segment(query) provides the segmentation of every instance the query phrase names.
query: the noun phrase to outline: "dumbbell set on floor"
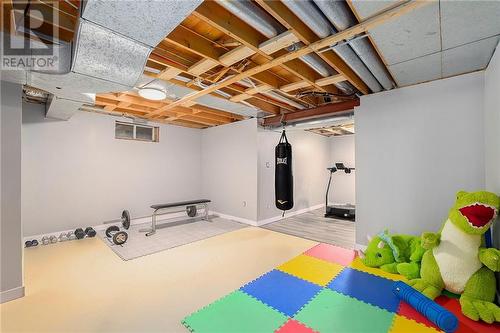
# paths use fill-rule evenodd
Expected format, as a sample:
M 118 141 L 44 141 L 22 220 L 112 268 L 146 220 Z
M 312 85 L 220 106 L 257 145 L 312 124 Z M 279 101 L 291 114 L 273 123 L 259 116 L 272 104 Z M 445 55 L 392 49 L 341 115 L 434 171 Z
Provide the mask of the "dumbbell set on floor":
M 82 239 L 85 237 L 91 238 L 96 236 L 96 231 L 91 227 L 87 227 L 86 229 L 78 228 L 74 231 L 66 232 L 61 233 L 58 237 L 54 235 L 48 236 L 43 236 L 39 243 L 37 239 L 25 241 L 25 247 L 34 247 L 40 244 L 47 245 L 59 242 L 77 239 Z

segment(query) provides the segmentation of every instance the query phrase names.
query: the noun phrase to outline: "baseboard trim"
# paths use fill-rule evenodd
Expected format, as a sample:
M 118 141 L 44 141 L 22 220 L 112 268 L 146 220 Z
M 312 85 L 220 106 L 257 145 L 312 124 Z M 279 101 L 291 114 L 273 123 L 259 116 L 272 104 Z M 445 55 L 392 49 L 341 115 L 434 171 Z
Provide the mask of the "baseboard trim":
M 53 235 L 57 237 L 62 233 L 65 233 L 76 230 L 74 229 L 69 229 L 65 230 L 61 230 L 54 232 L 45 233 L 36 235 L 28 236 L 23 237 L 23 242 L 35 239 L 40 240 L 44 236 L 49 237 Z M 160 223 L 165 220 L 173 218 L 184 217 L 187 215 L 183 212 L 178 212 L 176 213 L 167 214 L 159 216 L 157 223 Z M 151 222 L 151 217 L 142 217 L 144 218 L 131 219 L 131 225 L 137 225 L 149 222 Z M 120 225 L 121 228 L 120 221 L 115 223 L 111 223 L 103 224 L 92 226 L 96 231 L 100 230 L 104 230 L 112 225 Z M 86 226 L 81 227 L 85 228 Z
M 319 209 L 325 206 L 325 204 L 320 204 L 318 205 L 317 205 L 295 211 L 289 212 L 285 212 L 285 216 L 283 218 L 281 215 L 266 219 L 258 221 L 257 222 L 257 226 L 261 226 L 278 221 L 284 219 L 294 216 L 298 215 L 314 210 Z
M 3 291 L 0 294 L 0 304 L 14 300 L 25 296 L 25 288 L 26 287 L 23 286 L 15 288 L 9 290 Z
M 213 211 L 209 211 L 209 214 L 212 215 L 216 215 L 222 218 L 235 221 L 238 222 L 254 226 L 258 226 L 257 222 L 253 220 L 248 219 L 234 216 Z
M 254 226 L 261 226 L 287 218 L 325 207 L 325 204 L 320 204 L 306 208 L 305 208 L 290 212 L 285 212 L 285 216 L 283 218 L 281 215 L 258 221 L 239 217 L 214 211 L 209 211 L 209 215 L 216 215 L 222 218 Z M 67 233 L 76 229 L 68 229 L 66 230 L 59 230 L 59 231 L 41 234 L 23 237 L 23 242 L 35 239 L 40 240 L 44 236 L 49 237 L 53 235 L 57 237 L 62 233 Z M 160 223 L 165 220 L 173 218 L 182 217 L 187 215 L 183 212 L 161 215 L 157 222 Z M 131 225 L 136 225 L 151 222 L 151 217 L 144 217 L 131 220 Z M 118 225 L 119 221 L 115 223 L 110 223 L 91 226 L 96 230 L 103 230 L 112 225 Z
M 355 250 L 360 250 L 365 251 L 367 249 L 367 245 L 364 245 L 356 243 L 355 246 Z

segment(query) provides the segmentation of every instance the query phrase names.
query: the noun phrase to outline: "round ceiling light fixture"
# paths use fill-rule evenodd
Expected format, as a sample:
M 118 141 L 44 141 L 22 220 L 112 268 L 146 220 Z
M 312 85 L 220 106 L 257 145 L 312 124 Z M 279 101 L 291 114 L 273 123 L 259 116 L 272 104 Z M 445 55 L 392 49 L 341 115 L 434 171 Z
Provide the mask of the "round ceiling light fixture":
M 143 87 L 145 88 L 141 88 L 138 90 L 138 94 L 142 97 L 149 100 L 153 100 L 157 101 L 162 100 L 166 98 L 166 92 L 163 90 L 158 88 L 148 87 Z

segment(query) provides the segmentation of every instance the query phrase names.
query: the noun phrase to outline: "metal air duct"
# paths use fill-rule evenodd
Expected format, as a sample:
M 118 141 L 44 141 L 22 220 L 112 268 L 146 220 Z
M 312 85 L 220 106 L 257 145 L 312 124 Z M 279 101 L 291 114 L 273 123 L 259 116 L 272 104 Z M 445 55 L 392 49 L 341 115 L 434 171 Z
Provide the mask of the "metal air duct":
M 94 93 L 126 91 L 132 89 L 143 73 L 147 59 L 153 48 L 202 2 L 201 0 L 177 1 L 173 0 L 161 1 L 116 1 L 88 0 L 83 2 L 74 41 L 71 45 L 71 52 L 65 52 L 63 56 L 71 61 L 61 62 L 65 67 L 51 73 L 43 72 L 28 72 L 26 84 L 46 90 L 54 95 L 48 105 L 47 116 L 63 119 L 67 119 L 78 110 L 77 104 L 94 104 Z
M 285 0 L 282 2 L 312 30 L 321 38 L 324 38 L 337 32 L 336 30 L 317 7 L 312 2 L 304 0 L 303 1 Z M 382 86 L 380 84 L 370 71 L 352 49 L 349 45 L 343 44 L 333 48 L 333 51 L 338 54 L 369 87 L 374 92 L 378 92 L 382 90 Z
M 235 0 L 231 1 L 225 0 L 216 0 L 220 5 L 247 23 L 268 38 L 276 37 L 280 33 L 284 31 L 282 27 L 276 23 L 270 15 L 259 7 L 254 4 L 250 1 L 242 0 Z
M 388 74 L 385 66 L 379 58 L 370 42 L 364 38 L 348 41 L 351 47 L 385 89 L 389 90 L 395 87 L 394 83 Z M 340 31 L 342 31 L 358 23 L 353 15 L 347 4 L 343 1 L 333 0 L 313 0 L 316 4 L 330 22 Z
M 216 0 L 218 3 L 233 14 L 241 19 L 268 38 L 272 38 L 285 31 L 285 29 L 276 23 L 276 21 L 266 12 L 250 1 L 246 0 L 234 0 L 230 1 L 226 0 Z M 328 66 L 319 57 L 314 54 L 309 54 L 299 58 L 323 77 L 334 75 Z M 349 85 L 341 83 L 334 84 L 346 93 L 352 93 L 353 89 Z

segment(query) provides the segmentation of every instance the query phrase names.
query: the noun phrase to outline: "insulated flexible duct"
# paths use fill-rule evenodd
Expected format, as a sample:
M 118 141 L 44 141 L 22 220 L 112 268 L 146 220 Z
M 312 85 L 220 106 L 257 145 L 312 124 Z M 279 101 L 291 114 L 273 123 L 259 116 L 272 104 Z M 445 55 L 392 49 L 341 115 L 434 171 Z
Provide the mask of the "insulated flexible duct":
M 377 55 L 375 50 L 369 41 L 364 38 L 348 41 L 351 47 L 385 89 L 387 90 L 391 89 L 395 86 L 384 65 Z M 342 31 L 358 23 L 348 6 L 344 1 L 332 0 L 313 0 L 316 4 L 330 22 L 340 31 Z

